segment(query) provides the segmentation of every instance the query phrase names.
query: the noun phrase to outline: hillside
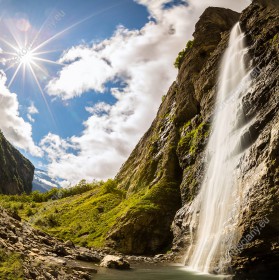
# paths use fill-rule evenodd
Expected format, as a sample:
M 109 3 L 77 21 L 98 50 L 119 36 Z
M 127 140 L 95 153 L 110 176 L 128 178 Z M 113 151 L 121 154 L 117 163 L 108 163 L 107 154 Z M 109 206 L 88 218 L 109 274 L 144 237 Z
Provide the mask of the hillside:
M 0 166 L 0 193 L 7 194 L 13 194 L 30 193 L 32 189 L 32 183 L 34 171 L 34 167 L 32 163 L 27 159 L 16 149 L 7 141 L 2 132 L 0 132 L 0 159 L 1 157 Z

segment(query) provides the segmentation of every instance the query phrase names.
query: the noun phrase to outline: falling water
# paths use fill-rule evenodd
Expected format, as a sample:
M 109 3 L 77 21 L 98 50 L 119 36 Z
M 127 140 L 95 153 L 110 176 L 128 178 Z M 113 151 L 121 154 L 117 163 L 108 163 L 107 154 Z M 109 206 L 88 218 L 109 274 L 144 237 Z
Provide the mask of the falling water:
M 240 25 L 236 24 L 231 33 L 228 47 L 223 58 L 220 70 L 217 98 L 212 126 L 212 132 L 208 143 L 206 161 L 207 167 L 205 177 L 201 187 L 200 192 L 190 207 L 190 230 L 192 227 L 193 241 L 186 257 L 186 262 L 192 269 L 204 272 L 224 272 L 224 268 L 230 263 L 230 250 L 234 248 L 238 239 L 235 228 L 238 222 L 239 207 L 241 196 L 239 185 L 237 182 L 237 167 L 241 154 L 241 136 L 243 133 L 243 127 L 240 128 L 242 112 L 241 98 L 247 91 L 250 81 L 250 75 L 247 70 L 245 64 L 245 59 L 247 52 L 245 45 L 244 35 L 241 30 Z

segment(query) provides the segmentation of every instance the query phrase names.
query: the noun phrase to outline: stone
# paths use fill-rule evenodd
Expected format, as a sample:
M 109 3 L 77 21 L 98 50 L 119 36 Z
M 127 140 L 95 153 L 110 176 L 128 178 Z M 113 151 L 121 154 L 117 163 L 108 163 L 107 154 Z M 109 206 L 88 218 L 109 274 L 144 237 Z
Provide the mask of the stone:
M 100 257 L 96 254 L 93 254 L 89 252 L 84 251 L 80 251 L 76 256 L 76 259 L 82 261 L 95 263 L 99 263 L 101 261 Z
M 130 264 L 125 260 L 122 257 L 110 255 L 108 255 L 104 257 L 100 264 L 100 266 L 113 269 L 118 269 L 123 270 L 130 269 Z
M 22 263 L 24 274 L 24 279 L 43 279 L 41 280 L 50 279 L 66 280 L 83 279 L 92 279 L 92 275 L 96 273 L 95 269 L 91 267 L 81 266 L 77 265 L 73 260 L 76 255 L 88 253 L 87 259 L 93 260 L 97 260 L 98 253 L 84 248 L 69 248 L 62 242 L 38 230 L 31 229 L 31 226 L 26 223 L 22 223 L 16 220 L 0 207 L 0 247 L 6 252 L 17 252 L 22 258 Z M 67 258 L 63 257 L 67 254 Z M 50 246 L 52 243 L 54 247 Z

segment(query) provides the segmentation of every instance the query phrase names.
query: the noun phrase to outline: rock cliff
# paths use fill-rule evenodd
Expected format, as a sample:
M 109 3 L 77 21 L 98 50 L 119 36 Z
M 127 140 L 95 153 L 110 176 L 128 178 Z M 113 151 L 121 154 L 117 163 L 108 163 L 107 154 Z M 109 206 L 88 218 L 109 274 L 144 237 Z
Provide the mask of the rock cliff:
M 5 194 L 13 194 L 30 193 L 32 189 L 32 183 L 34 172 L 34 167 L 30 161 L 25 158 L 22 154 L 9 143 L 1 132 L 0 133 L 0 186 L 0 193 Z
M 177 80 L 170 88 L 162 103 L 156 118 L 147 132 L 140 141 L 127 161 L 122 167 L 116 178 L 120 189 L 127 191 L 127 198 L 150 191 L 154 193 L 149 201 L 156 206 L 149 209 L 131 210 L 121 217 L 116 225 L 109 234 L 108 239 L 114 247 L 124 253 L 145 254 L 156 253 L 170 245 L 172 238 L 170 227 L 176 212 L 193 194 L 198 182 L 189 177 L 189 173 L 193 173 L 192 167 L 204 145 L 202 139 L 207 136 L 208 125 L 205 120 L 211 110 L 213 102 L 214 88 L 221 51 L 212 58 L 212 54 L 224 35 L 227 39 L 227 34 L 239 18 L 239 14 L 230 10 L 221 8 L 208 8 L 203 14 L 196 26 L 193 46 L 186 50 L 185 58 L 181 66 Z M 220 46 L 224 49 L 226 45 L 226 41 Z M 207 71 L 208 75 L 204 75 Z
M 138 144 L 128 160 L 122 167 L 116 178 L 120 187 L 127 191 L 128 196 L 160 184 L 160 190 L 157 194 L 155 201 L 162 201 L 165 207 L 154 213 L 148 212 L 128 213 L 121 218 L 118 225 L 112 231 L 108 239 L 115 241 L 115 248 L 128 252 L 144 253 L 157 251 L 168 243 L 171 237 L 169 230 L 170 222 L 174 219 L 172 227 L 174 238 L 172 250 L 181 256 L 190 244 L 189 226 L 187 218 L 188 210 L 192 200 L 197 194 L 203 178 L 204 166 L 204 151 L 210 131 L 211 119 L 216 95 L 218 70 L 222 55 L 228 44 L 229 33 L 233 25 L 240 20 L 241 27 L 246 36 L 249 53 L 247 57 L 247 66 L 251 68 L 252 86 L 247 95 L 243 98 L 244 118 L 249 127 L 242 139 L 245 143 L 240 164 L 242 176 L 239 180 L 242 191 L 242 205 L 240 215 L 240 222 L 237 229 L 240 245 L 252 229 L 260 227 L 260 234 L 245 244 L 237 254 L 232 254 L 232 267 L 227 270 L 236 274 L 236 279 L 277 279 L 271 275 L 278 274 L 279 252 L 278 236 L 279 228 L 279 183 L 278 179 L 279 165 L 279 117 L 278 113 L 279 103 L 278 82 L 279 60 L 279 24 L 278 1 L 256 0 L 240 15 L 229 10 L 218 8 L 209 8 L 204 12 L 196 26 L 193 45 L 187 49 L 179 70 L 178 76 L 167 94 L 151 127 Z M 171 183 L 171 192 L 165 187 Z M 138 246 L 143 249 L 137 251 Z
M 279 1 L 269 1 L 268 5 L 259 5 L 255 3 L 243 12 L 240 19 L 241 26 L 246 33 L 250 56 L 253 60 L 253 84 L 248 96 L 243 100 L 244 112 L 247 121 L 252 120 L 249 127 L 250 137 L 249 146 L 246 150 L 241 162 L 243 173 L 242 179 L 243 205 L 241 212 L 242 218 L 238 228 L 241 235 L 240 242 L 245 243 L 240 253 L 233 258 L 233 267 L 236 272 L 236 279 L 275 279 L 279 272 L 279 201 L 279 86 L 278 78 L 279 74 Z M 252 231 L 258 228 L 260 233 L 248 242 L 243 242 Z
M 277 279 L 274 275 L 278 274 L 279 253 L 278 248 L 279 215 L 278 184 L 279 134 L 278 109 L 279 105 L 278 80 L 278 60 L 279 42 L 278 38 L 279 26 L 279 11 L 276 5 L 277 1 L 254 1 L 241 15 L 240 20 L 241 28 L 245 33 L 249 50 L 249 56 L 246 61 L 250 63 L 252 82 L 252 87 L 242 101 L 244 110 L 245 123 L 249 124 L 248 129 L 242 137 L 245 144 L 241 161 L 239 166 L 242 176 L 239 180 L 242 192 L 242 204 L 240 212 L 240 222 L 237 230 L 239 237 L 238 249 L 232 255 L 232 267 L 227 270 L 235 274 L 235 279 Z M 181 187 L 184 205 L 177 213 L 173 223 L 174 239 L 173 251 L 184 252 L 190 242 L 189 227 L 187 215 L 192 198 L 196 194 L 202 178 L 203 170 L 203 149 L 201 148 L 195 158 L 183 148 L 179 158 L 181 165 L 184 169 L 184 175 Z M 212 110 L 212 102 L 216 93 L 216 72 L 220 57 L 227 43 L 227 33 L 223 37 L 196 79 L 195 94 L 200 105 L 200 115 L 193 118 L 187 132 L 191 133 L 196 117 L 204 122 L 208 120 Z M 206 137 L 199 142 L 206 144 Z M 188 157 L 188 161 L 182 160 Z M 258 234 L 254 234 L 257 229 Z

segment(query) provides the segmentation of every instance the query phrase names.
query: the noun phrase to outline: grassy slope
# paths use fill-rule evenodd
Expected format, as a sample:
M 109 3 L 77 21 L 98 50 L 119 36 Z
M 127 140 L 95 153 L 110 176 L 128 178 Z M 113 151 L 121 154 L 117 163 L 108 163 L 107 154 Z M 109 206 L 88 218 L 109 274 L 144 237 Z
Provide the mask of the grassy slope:
M 128 212 L 147 211 L 161 211 L 160 205 L 155 202 L 157 197 L 156 192 L 156 187 L 146 191 L 134 195 L 127 198 L 125 192 L 118 189 L 115 181 L 109 180 L 108 182 L 101 184 L 86 185 L 86 188 L 80 188 L 80 190 L 62 194 L 49 192 L 45 194 L 39 194 L 35 191 L 32 195 L 12 196 L 0 195 L 0 205 L 12 212 L 16 212 L 22 219 L 28 221 L 36 227 L 63 240 L 71 240 L 77 244 L 92 247 L 101 247 L 105 245 L 106 237 L 108 233 L 118 221 L 118 219 Z M 78 189 L 77 185 L 74 189 Z

